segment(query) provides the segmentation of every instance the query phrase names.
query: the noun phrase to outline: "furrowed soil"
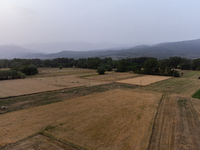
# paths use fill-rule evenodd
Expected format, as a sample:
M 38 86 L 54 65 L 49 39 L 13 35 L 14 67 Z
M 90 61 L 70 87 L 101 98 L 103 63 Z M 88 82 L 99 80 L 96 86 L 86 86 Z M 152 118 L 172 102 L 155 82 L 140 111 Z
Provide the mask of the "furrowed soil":
M 38 133 L 42 133 L 54 139 L 61 141 L 66 144 L 71 146 L 87 148 L 88 149 L 147 149 L 151 135 L 155 116 L 162 94 L 145 92 L 139 90 L 118 89 L 105 92 L 93 94 L 60 102 L 32 108 L 0 115 L 2 121 L 0 123 L 0 146 L 3 147 L 10 143 L 14 143 L 34 135 Z
M 176 149 L 185 150 L 192 149 L 196 150 L 200 148 L 200 122 L 199 117 L 200 117 L 199 113 L 200 109 L 200 101 L 196 99 L 193 99 L 189 97 L 182 97 L 178 95 L 172 95 L 168 96 L 165 96 L 161 103 L 161 104 L 158 110 L 158 115 L 157 115 L 155 123 L 151 141 L 150 142 L 149 150 L 171 150 Z

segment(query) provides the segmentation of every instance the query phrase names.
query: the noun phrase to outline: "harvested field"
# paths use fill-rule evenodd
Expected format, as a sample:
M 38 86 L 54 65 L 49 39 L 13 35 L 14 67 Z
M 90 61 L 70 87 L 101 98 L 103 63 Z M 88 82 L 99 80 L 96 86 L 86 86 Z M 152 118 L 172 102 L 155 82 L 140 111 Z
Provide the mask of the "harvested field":
M 184 73 L 182 77 L 185 78 L 194 79 L 198 79 L 199 76 L 200 78 L 200 71 L 188 71 L 187 69 L 186 73 Z
M 42 92 L 56 90 L 67 88 L 70 88 L 82 86 L 90 86 L 103 84 L 109 82 L 95 81 L 89 81 L 89 80 L 76 77 L 76 75 L 67 75 L 65 76 L 47 77 L 33 78 L 9 80 L 6 80 L 0 81 L 1 86 L 0 87 L 0 98 L 2 97 L 17 96 L 27 94 Z
M 170 96 L 166 96 L 162 101 L 160 106 L 158 110 L 158 114 L 156 120 L 153 132 L 153 135 L 151 140 L 149 149 L 152 150 L 172 150 L 179 149 L 181 150 L 194 149 L 196 150 L 200 148 L 200 140 L 199 142 L 200 136 L 200 113 L 199 115 L 200 109 L 200 101 L 196 99 L 193 99 L 189 97 L 183 97 L 176 95 L 172 95 Z
M 28 150 L 26 149 L 32 150 L 30 149 L 39 150 L 57 150 L 55 149 L 64 150 L 77 150 L 73 148 L 66 145 L 62 143 L 47 137 L 39 134 L 35 136 L 18 142 L 14 144 L 12 144 L 1 149 L 2 150 Z
M 5 98 L 0 99 L 0 107 L 5 105 L 5 109 L 3 110 L 0 109 L 0 114 L 6 113 L 14 111 L 17 111 L 25 109 L 48 104 L 62 101 L 83 96 L 101 92 L 104 92 L 110 90 L 122 88 L 120 89 L 129 88 L 133 89 L 138 87 L 137 86 L 128 84 L 114 83 L 109 83 L 111 84 L 93 86 L 87 87 L 79 87 L 62 90 L 54 91 L 50 92 L 46 92 L 37 94 L 22 96 L 17 97 Z M 76 91 L 77 91 L 77 93 L 73 93 Z
M 112 82 L 124 79 L 136 77 L 140 76 L 142 75 L 136 74 L 135 74 L 127 72 L 123 73 L 116 72 L 112 72 L 104 75 L 100 75 L 96 76 L 86 77 L 87 79 L 96 80 L 104 81 L 108 81 Z
M 181 94 L 181 96 L 192 96 L 199 88 L 200 90 L 200 80 L 198 79 L 179 78 L 178 78 L 170 78 L 170 79 L 159 82 L 149 85 L 145 87 L 142 88 L 145 90 L 157 92 L 172 94 Z
M 147 75 L 145 75 L 145 76 L 133 78 L 124 80 L 117 81 L 117 82 L 122 83 L 132 84 L 141 85 L 149 85 L 149 84 L 164 80 L 171 78 L 172 77 L 161 76 Z
M 72 75 L 76 75 L 83 74 L 81 75 L 88 74 L 92 74 L 96 73 L 96 70 L 89 69 L 75 68 L 61 68 L 63 69 L 55 68 L 38 68 L 38 72 L 40 72 L 36 75 L 32 76 L 29 77 L 34 77 L 34 78 L 38 77 L 42 77 L 57 76 L 70 75 L 74 74 Z
M 118 89 L 100 93 L 94 94 L 56 103 L 43 106 L 40 106 L 24 110 L 13 112 L 1 115 L 0 130 L 0 147 L 4 146 L 7 144 L 16 142 L 27 138 L 40 132 L 63 142 L 67 144 L 72 143 L 81 147 L 89 149 L 147 149 L 157 108 L 161 98 L 162 94 L 145 92 L 134 90 L 126 90 Z

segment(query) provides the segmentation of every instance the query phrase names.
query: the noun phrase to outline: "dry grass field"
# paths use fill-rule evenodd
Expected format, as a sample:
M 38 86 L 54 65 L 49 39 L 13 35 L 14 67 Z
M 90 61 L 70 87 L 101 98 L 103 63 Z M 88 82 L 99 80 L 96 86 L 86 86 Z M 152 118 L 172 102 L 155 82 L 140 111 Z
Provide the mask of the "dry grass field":
M 72 143 L 75 145 L 89 149 L 145 149 L 148 147 L 154 120 L 158 105 L 161 98 L 162 94 L 142 92 L 142 91 L 123 90 L 118 89 L 86 96 L 52 104 L 22 110 L 1 115 L 0 130 L 0 143 L 1 147 L 7 144 L 19 141 L 41 132 L 44 134 L 54 138 L 67 144 Z
M 127 72 L 123 73 L 115 72 L 114 71 L 112 72 L 110 74 L 110 72 L 104 75 L 93 76 L 89 77 L 85 77 L 85 78 L 93 80 L 107 81 L 112 82 L 124 79 L 136 77 L 140 76 L 142 75 L 136 74 L 135 74 Z
M 18 142 L 14 144 L 12 144 L 1 149 L 2 150 L 77 150 L 73 148 L 66 145 L 62 143 L 45 136 L 44 136 L 40 134 L 37 135 L 32 137 Z
M 67 75 L 60 74 L 60 69 L 50 69 L 48 70 L 53 72 L 53 74 L 46 72 L 47 68 L 44 68 L 43 71 L 40 68 L 40 72 L 45 72 L 44 73 L 40 73 L 34 76 L 29 77 L 25 79 L 6 80 L 0 81 L 0 98 L 2 97 L 17 96 L 27 94 L 42 92 L 56 90 L 67 88 L 77 87 L 84 86 L 92 86 L 101 84 L 110 83 L 105 81 L 100 81 L 94 80 L 90 81 L 87 79 L 77 77 L 85 73 L 87 74 L 94 73 L 94 70 L 84 69 L 68 68 L 61 70 Z
M 147 75 L 145 75 L 145 76 L 133 78 L 124 80 L 117 81 L 117 82 L 122 83 L 132 84 L 141 85 L 149 85 L 149 84 L 164 80 L 171 78 L 172 77 L 161 76 Z
M 95 70 L 72 68 L 65 68 L 61 69 L 53 68 L 39 68 L 39 74 L 35 76 L 31 76 L 26 79 L 0 81 L 0 97 L 4 97 L 18 95 L 18 97 L 6 98 L 0 100 L 0 105 L 6 106 L 6 110 L 0 110 L 0 149 L 4 150 L 15 149 L 13 150 L 38 149 L 49 149 L 84 150 L 82 149 L 116 150 L 120 149 L 127 150 L 134 149 L 138 150 L 181 149 L 199 149 L 200 145 L 200 100 L 191 97 L 196 91 L 200 89 L 199 71 L 179 70 L 184 74 L 179 78 L 173 78 L 161 76 L 138 75 L 131 73 L 123 73 L 109 72 L 105 75 L 98 75 Z M 45 92 L 43 93 L 24 96 L 19 95 L 33 93 L 38 93 L 36 92 Z M 60 91 L 65 88 L 65 93 Z M 57 90 L 59 91 L 46 92 L 52 90 Z M 76 89 L 77 93 L 73 93 Z
M 173 150 L 177 149 L 184 150 L 193 149 L 191 150 L 196 150 L 200 148 L 200 140 L 199 142 L 200 136 L 200 117 L 199 113 L 200 107 L 200 101 L 189 97 L 182 97 L 178 95 L 171 95 L 169 96 L 165 96 L 165 97 L 162 101 L 160 106 L 158 110 L 158 114 L 156 120 L 152 138 L 150 143 L 150 150 Z
M 192 96 L 199 88 L 200 90 L 200 80 L 198 79 L 182 78 L 183 77 L 179 78 L 172 78 L 159 82 L 149 85 L 145 87 L 142 88 L 145 90 L 164 93 L 171 94 L 180 94 L 182 96 Z
M 97 73 L 96 72 L 96 70 L 89 69 L 75 68 L 61 68 L 63 69 L 55 68 L 38 68 L 38 72 L 39 72 L 38 74 L 33 76 L 34 78 L 39 77 L 43 77 L 56 76 L 60 76 L 73 74 L 74 75 L 78 75 L 83 74 L 81 75 L 88 74 L 86 75 L 91 74 Z

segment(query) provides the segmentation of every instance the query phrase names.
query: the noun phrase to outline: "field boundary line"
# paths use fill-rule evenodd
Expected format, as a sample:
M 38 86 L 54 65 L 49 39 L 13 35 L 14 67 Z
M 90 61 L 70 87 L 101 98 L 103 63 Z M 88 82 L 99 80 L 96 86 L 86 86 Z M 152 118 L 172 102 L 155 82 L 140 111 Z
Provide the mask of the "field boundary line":
M 41 133 L 38 134 L 40 134 L 47 137 L 53 139 L 51 140 L 55 140 L 64 144 L 74 149 L 79 150 L 87 150 L 87 149 L 78 145 L 68 141 L 62 140 L 60 138 L 60 140 L 54 137 L 54 136 L 47 133 L 45 133 L 45 131 Z
M 152 128 L 152 132 L 150 137 L 148 146 L 147 150 L 151 149 L 150 148 L 151 143 L 153 135 L 155 128 L 155 123 L 158 115 L 158 111 L 161 105 L 161 101 L 162 102 L 165 95 L 166 94 L 162 94 L 162 97 L 161 98 L 158 106 L 157 109 L 154 119 L 153 127 Z
M 65 88 L 54 90 L 45 91 L 33 93 L 28 94 L 24 94 L 15 96 L 1 97 L 0 98 L 1 99 L 15 98 L 17 97 L 26 96 L 38 94 L 44 93 L 48 93 L 62 90 L 74 89 L 84 87 L 86 87 L 86 85 L 82 85 L 84 86 L 79 86 L 73 87 Z

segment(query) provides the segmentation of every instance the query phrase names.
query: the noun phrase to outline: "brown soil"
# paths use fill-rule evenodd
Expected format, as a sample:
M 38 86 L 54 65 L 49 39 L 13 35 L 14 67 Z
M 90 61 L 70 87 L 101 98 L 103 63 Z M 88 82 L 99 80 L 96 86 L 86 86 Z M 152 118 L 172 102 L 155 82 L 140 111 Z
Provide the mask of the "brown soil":
M 75 150 L 75 149 L 66 145 L 62 143 L 52 139 L 40 134 L 39 134 L 35 136 L 18 142 L 13 144 L 11 144 L 3 148 L 0 149 L 2 150 Z
M 170 95 L 172 96 L 167 96 L 163 99 L 159 108 L 157 117 L 155 123 L 152 137 L 149 148 L 151 150 L 168 150 L 168 149 L 172 150 L 179 149 L 181 150 L 194 149 L 196 150 L 200 148 L 200 123 L 199 118 L 196 111 L 193 106 L 193 100 L 199 109 L 200 103 L 198 99 L 198 101 L 191 98 L 176 96 Z

